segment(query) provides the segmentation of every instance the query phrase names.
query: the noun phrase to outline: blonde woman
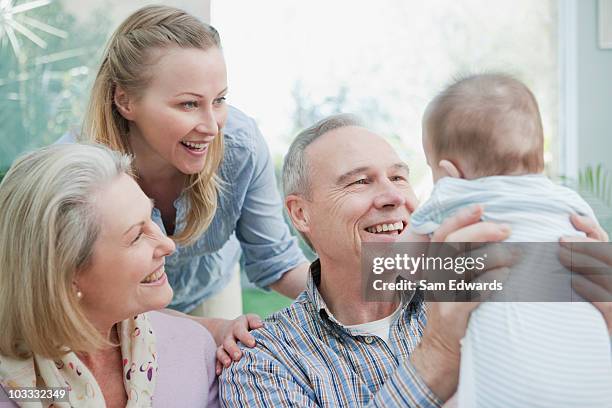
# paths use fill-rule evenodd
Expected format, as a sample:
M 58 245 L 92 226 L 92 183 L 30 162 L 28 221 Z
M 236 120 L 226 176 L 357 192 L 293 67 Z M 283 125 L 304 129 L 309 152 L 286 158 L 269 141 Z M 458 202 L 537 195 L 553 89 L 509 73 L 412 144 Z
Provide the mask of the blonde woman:
M 84 130 L 84 136 L 134 156 L 134 168 L 136 179 L 146 195 L 154 200 L 153 219 L 177 244 L 177 250 L 167 261 L 168 278 L 174 290 L 173 309 L 188 313 L 222 290 L 229 282 L 242 252 L 246 274 L 252 282 L 263 288 L 269 287 L 293 298 L 305 288 L 308 265 L 283 219 L 281 202 L 268 149 L 254 121 L 236 109 L 228 106 L 225 101 L 228 90 L 226 69 L 219 36 L 215 29 L 180 10 L 163 6 L 150 6 L 137 11 L 125 20 L 110 38 L 94 84 Z M 220 348 L 218 358 L 226 365 L 242 356 L 235 339 L 253 347 L 255 343 L 248 330 L 262 325 L 257 316 L 251 315 L 233 320 L 206 318 L 199 319 L 213 334 Z M 242 308 L 239 287 L 229 299 L 214 299 L 225 309 Z
M 0 325 L 0 406 L 7 406 L 2 401 L 12 400 L 9 406 L 46 407 L 169 407 L 218 406 L 215 370 L 215 346 L 211 334 L 197 322 L 153 311 L 165 307 L 173 296 L 164 271 L 165 258 L 175 250 L 175 244 L 162 233 L 151 218 L 151 202 L 130 175 L 130 158 L 100 145 L 69 144 L 51 146 L 26 155 L 15 162 L 0 184 Z M 60 401 L 40 400 L 33 403 L 22 399 L 29 388 L 42 398 L 51 387 L 57 387 L 55 395 Z

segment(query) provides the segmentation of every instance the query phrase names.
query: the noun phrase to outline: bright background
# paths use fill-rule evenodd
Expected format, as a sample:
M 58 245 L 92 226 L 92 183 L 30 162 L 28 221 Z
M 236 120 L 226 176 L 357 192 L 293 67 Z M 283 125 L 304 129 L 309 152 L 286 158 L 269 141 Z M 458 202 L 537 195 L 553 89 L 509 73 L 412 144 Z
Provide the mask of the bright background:
M 383 0 L 375 1 L 359 0 L 265 0 L 171 0 L 163 3 L 178 6 L 211 23 L 220 31 L 229 72 L 229 101 L 256 119 L 268 142 L 278 167 L 294 134 L 327 114 L 349 111 L 361 115 L 371 127 L 388 138 L 412 168 L 412 182 L 421 200 L 427 197 L 431 184 L 420 143 L 420 118 L 428 101 L 456 75 L 494 70 L 509 72 L 524 81 L 534 92 L 541 106 L 546 140 L 547 174 L 579 189 L 591 202 L 604 226 L 612 230 L 611 193 L 612 115 L 608 114 L 612 101 L 612 50 L 600 49 L 597 36 L 598 1 L 594 0 Z M 128 14 L 151 1 L 33 0 L 0 0 L 0 173 L 7 168 L 18 154 L 53 142 L 64 133 L 79 128 L 105 39 Z M 288 302 L 280 296 L 263 294 L 245 284 L 245 312 L 254 310 L 265 315 Z

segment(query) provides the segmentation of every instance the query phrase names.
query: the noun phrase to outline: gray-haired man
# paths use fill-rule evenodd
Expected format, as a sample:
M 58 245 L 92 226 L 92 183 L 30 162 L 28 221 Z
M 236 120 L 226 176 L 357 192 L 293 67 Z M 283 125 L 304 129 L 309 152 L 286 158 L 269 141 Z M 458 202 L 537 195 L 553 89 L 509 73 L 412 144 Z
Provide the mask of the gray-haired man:
M 476 303 L 431 303 L 426 309 L 421 297 L 391 302 L 366 302 L 361 295 L 360 270 L 361 244 L 365 242 L 397 242 L 406 228 L 417 201 L 408 179 L 408 167 L 384 139 L 363 127 L 356 118 L 348 115 L 337 115 L 326 119 L 300 133 L 292 144 L 285 160 L 283 175 L 286 208 L 296 229 L 305 237 L 320 258 L 311 265 L 308 286 L 292 305 L 270 317 L 263 328 L 252 332 L 259 345 L 253 349 L 243 348 L 244 357 L 223 372 L 220 378 L 221 401 L 226 406 L 272 407 L 287 406 L 311 407 L 326 406 L 406 406 L 429 407 L 439 406 L 452 395 L 457 386 L 460 355 L 459 341 L 464 335 L 469 315 Z M 434 235 L 431 241 L 500 241 L 510 233 L 503 226 L 479 221 L 483 209 L 476 207 L 448 219 Z M 378 225 L 386 225 L 386 231 L 378 232 Z

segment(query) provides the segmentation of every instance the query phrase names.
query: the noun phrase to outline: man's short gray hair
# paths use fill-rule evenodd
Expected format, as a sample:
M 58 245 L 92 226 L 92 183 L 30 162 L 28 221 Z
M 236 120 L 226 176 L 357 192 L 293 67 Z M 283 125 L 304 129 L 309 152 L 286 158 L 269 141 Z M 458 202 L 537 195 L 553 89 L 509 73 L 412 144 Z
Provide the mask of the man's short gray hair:
M 282 184 L 285 197 L 291 194 L 298 194 L 308 198 L 310 194 L 310 169 L 305 157 L 305 151 L 307 147 L 319 137 L 333 130 L 344 127 L 351 126 L 355 126 L 364 127 L 362 121 L 356 116 L 352 114 L 338 114 L 330 116 L 303 130 L 296 136 L 289 149 L 285 157 L 282 172 Z

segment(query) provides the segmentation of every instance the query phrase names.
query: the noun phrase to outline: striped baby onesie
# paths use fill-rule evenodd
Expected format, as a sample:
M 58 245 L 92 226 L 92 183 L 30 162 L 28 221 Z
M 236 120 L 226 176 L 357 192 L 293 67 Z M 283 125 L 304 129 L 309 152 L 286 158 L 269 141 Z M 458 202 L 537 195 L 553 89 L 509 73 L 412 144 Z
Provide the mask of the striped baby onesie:
M 604 319 L 590 303 L 584 302 L 485 302 L 472 313 L 463 342 L 458 393 L 459 408 L 486 407 L 612 407 L 612 362 L 610 340 Z M 410 230 L 418 234 L 430 234 L 438 228 L 441 222 L 461 208 L 481 203 L 484 207 L 483 221 L 510 224 L 513 233 L 506 242 L 557 242 L 562 235 L 579 235 L 570 222 L 570 213 L 576 213 L 594 217 L 592 210 L 578 194 L 567 188 L 556 185 L 544 176 L 535 174 L 518 176 L 494 176 L 471 180 L 446 177 L 437 182 L 429 200 L 412 215 Z M 546 264 L 546 270 L 552 270 L 549 263 L 559 263 L 556 253 L 546 258 L 528 250 L 523 252 L 520 263 L 531 261 L 528 272 L 531 286 L 536 288 L 539 277 L 537 267 Z M 514 270 L 506 284 L 517 282 Z

